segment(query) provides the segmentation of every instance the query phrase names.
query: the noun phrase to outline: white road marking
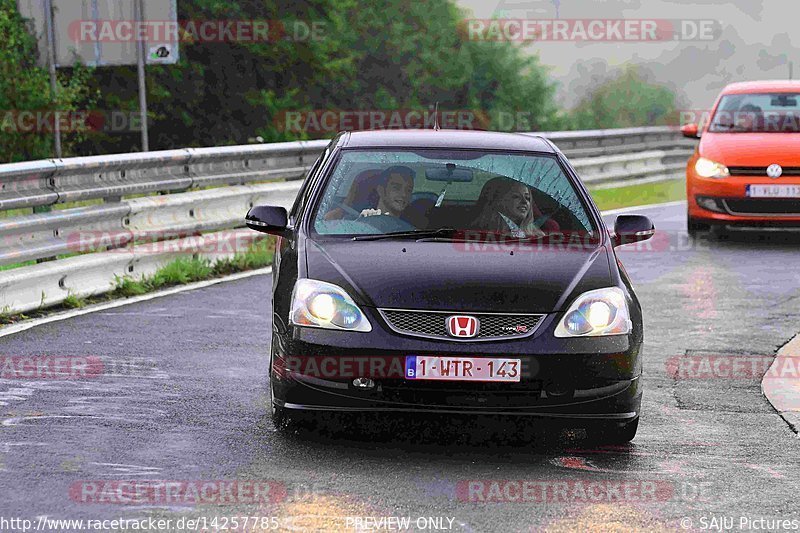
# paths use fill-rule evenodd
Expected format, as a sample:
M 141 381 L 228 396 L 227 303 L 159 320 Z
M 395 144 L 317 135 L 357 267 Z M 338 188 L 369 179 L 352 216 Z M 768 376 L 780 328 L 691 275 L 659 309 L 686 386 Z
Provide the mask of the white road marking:
M 9 453 L 12 446 L 49 446 L 49 443 L 39 442 L 31 442 L 23 441 L 21 442 L 0 442 L 0 453 Z
M 26 401 L 33 394 L 34 390 L 33 388 L 22 387 L 24 388 L 12 388 L 6 391 L 0 392 L 0 406 L 5 406 L 9 405 L 9 402 L 16 401 Z
M 127 464 L 103 463 L 92 462 L 90 464 L 99 466 L 108 467 L 113 471 L 113 475 L 122 475 L 126 476 L 131 475 L 151 475 L 159 473 L 162 469 L 158 467 L 144 466 Z
M 45 415 L 41 416 L 28 416 L 14 417 L 3 420 L 1 425 L 7 427 L 18 426 L 20 422 L 28 420 L 60 419 L 86 418 L 101 419 L 105 417 L 99 416 L 83 416 L 61 415 Z

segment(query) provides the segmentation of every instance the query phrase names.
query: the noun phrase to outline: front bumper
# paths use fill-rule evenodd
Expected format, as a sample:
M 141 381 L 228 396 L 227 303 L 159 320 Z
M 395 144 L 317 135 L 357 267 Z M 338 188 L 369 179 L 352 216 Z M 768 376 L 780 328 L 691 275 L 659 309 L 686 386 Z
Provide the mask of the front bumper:
M 795 177 L 771 180 L 762 176 L 734 176 L 720 179 L 699 177 L 691 169 L 687 174 L 687 184 L 688 216 L 695 221 L 713 225 L 731 225 L 735 226 L 800 228 L 800 198 L 791 199 L 781 198 L 772 199 L 747 197 L 747 185 L 800 185 L 800 179 Z
M 459 413 L 518 415 L 576 419 L 632 420 L 639 415 L 641 400 L 641 326 L 630 335 L 590 339 L 558 339 L 552 336 L 553 316 L 548 316 L 532 338 L 499 342 L 466 344 L 402 337 L 378 327 L 368 334 L 291 327 L 273 335 L 271 381 L 274 404 L 290 409 L 352 411 Z M 408 380 L 403 376 L 406 355 L 421 355 L 519 358 L 522 363 L 521 382 L 479 382 Z M 368 389 L 355 387 L 353 380 L 360 377 L 372 378 L 374 386 Z M 392 349 L 376 349 L 369 346 L 392 346 Z

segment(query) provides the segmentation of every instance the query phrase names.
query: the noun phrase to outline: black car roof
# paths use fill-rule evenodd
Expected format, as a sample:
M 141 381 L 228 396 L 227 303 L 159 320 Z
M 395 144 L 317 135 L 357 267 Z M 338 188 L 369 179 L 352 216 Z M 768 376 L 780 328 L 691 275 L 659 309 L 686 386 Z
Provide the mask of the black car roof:
M 411 129 L 407 130 L 383 130 L 348 132 L 341 134 L 338 146 L 344 148 L 408 147 L 419 148 L 455 148 L 478 149 L 499 149 L 515 151 L 530 151 L 556 153 L 556 150 L 549 141 L 539 136 L 526 134 L 467 130 L 434 130 Z

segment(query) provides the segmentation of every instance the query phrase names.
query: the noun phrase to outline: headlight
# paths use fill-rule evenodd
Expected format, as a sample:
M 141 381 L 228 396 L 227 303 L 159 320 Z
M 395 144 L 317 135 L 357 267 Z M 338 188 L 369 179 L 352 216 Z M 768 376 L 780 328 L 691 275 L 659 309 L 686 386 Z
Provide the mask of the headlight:
M 295 285 L 292 296 L 290 318 L 290 324 L 301 326 L 308 326 L 351 331 L 368 332 L 372 329 L 370 323 L 349 295 L 341 288 L 330 283 L 309 279 L 299 279 Z
M 701 157 L 695 162 L 695 169 L 698 175 L 705 178 L 722 178 L 729 177 L 730 175 L 728 168 L 723 164 Z
M 623 291 L 616 287 L 587 291 L 577 298 L 572 304 L 556 327 L 555 332 L 555 337 L 576 337 L 617 335 L 630 333 L 632 325 L 626 300 Z

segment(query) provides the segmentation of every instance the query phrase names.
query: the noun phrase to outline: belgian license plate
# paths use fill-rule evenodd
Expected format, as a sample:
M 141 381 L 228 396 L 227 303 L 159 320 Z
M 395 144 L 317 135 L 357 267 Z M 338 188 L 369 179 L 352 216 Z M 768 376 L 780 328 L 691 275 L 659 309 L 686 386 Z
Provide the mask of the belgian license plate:
M 521 373 L 521 359 L 515 359 L 424 356 L 406 356 L 405 374 L 406 379 L 413 380 L 481 381 L 502 382 L 519 382 Z
M 800 198 L 800 185 L 747 185 L 746 190 L 746 196 L 754 198 Z

